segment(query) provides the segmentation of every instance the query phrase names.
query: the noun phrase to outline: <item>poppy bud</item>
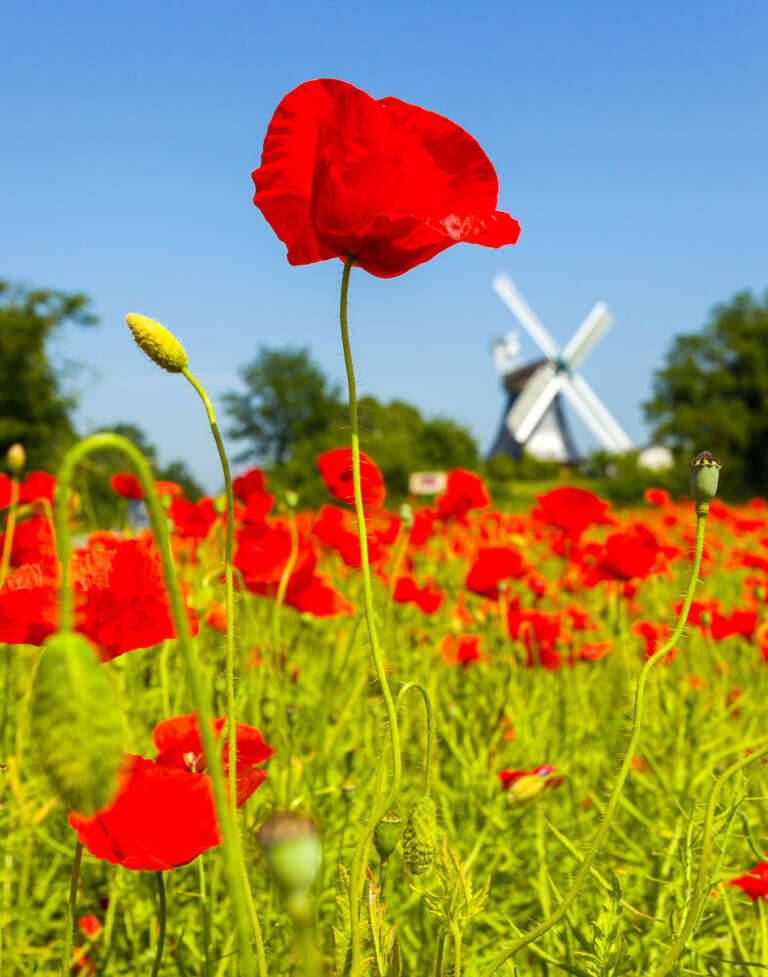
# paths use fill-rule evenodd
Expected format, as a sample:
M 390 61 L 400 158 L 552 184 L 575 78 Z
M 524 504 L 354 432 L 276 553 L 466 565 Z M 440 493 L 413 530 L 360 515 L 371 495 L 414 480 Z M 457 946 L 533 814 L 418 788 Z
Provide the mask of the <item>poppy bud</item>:
M 181 372 L 188 364 L 188 358 L 185 350 L 174 336 L 164 327 L 155 321 L 137 314 L 127 314 L 126 320 L 136 343 L 156 364 L 169 372 Z
M 321 865 L 322 848 L 315 823 L 310 818 L 291 812 L 277 812 L 263 825 L 257 835 L 269 874 L 285 895 L 288 909 L 294 919 L 306 919 L 309 913 L 308 890 L 318 873 Z
M 26 460 L 25 452 L 23 447 L 20 443 L 15 443 L 9 447 L 6 456 L 6 464 L 8 469 L 12 476 L 17 477 L 21 474 L 25 466 Z
M 380 819 L 375 828 L 374 835 L 374 843 L 382 863 L 386 862 L 394 849 L 401 835 L 402 825 L 401 818 L 391 809 Z
M 285 503 L 289 508 L 294 509 L 297 507 L 299 499 L 298 493 L 292 490 L 287 490 L 285 494 Z
M 547 781 L 539 775 L 532 773 L 526 773 L 513 781 L 506 790 L 508 799 L 513 803 L 522 803 L 533 799 L 539 795 L 547 785 Z
M 703 451 L 689 461 L 690 493 L 697 504 L 708 503 L 714 498 L 717 492 L 721 463 L 707 451 Z
M 116 773 L 122 757 L 122 727 L 119 707 L 105 668 L 99 661 L 95 649 L 88 639 L 76 632 L 61 632 L 51 637 L 43 648 L 34 677 L 32 693 L 32 736 L 39 763 L 55 792 L 67 806 L 84 815 L 90 815 L 109 804 L 116 790 Z
M 438 835 L 435 804 L 429 796 L 425 795 L 416 800 L 411 810 L 407 825 L 403 833 L 403 855 L 406 867 L 414 875 L 424 874 L 432 865 L 437 851 Z

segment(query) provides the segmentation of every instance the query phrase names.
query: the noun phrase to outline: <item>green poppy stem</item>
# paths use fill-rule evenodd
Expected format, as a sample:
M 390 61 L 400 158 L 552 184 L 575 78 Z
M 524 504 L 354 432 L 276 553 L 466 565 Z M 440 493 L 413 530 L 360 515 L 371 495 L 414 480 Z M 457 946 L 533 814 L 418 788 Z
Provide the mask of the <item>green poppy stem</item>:
M 370 820 L 357 844 L 353 857 L 350 875 L 350 907 L 352 919 L 352 938 L 351 977 L 358 977 L 361 965 L 361 948 L 360 927 L 357 923 L 365 871 L 364 866 L 368 844 L 379 820 L 389 809 L 399 789 L 401 774 L 401 758 L 397 712 L 387 676 L 384 656 L 379 643 L 375 618 L 361 482 L 359 433 L 356 386 L 348 329 L 348 299 L 350 276 L 355 257 L 347 256 L 342 275 L 339 318 L 348 388 L 354 500 L 361 556 L 361 572 L 363 587 L 364 611 L 375 671 L 384 698 L 389 726 L 392 760 L 392 774 L 386 797 L 381 798 L 381 787 L 377 790 L 372 801 Z
M 15 529 L 19 495 L 19 482 L 17 478 L 13 477 L 10 482 L 10 502 L 6 525 L 6 529 L 1 559 L 0 560 L 0 586 L 3 583 L 9 571 L 12 546 Z
M 78 841 L 76 843 L 71 872 L 70 889 L 61 971 L 61 977 L 69 977 L 72 967 L 71 955 L 76 929 L 76 917 L 77 899 L 83 844 Z
M 633 716 L 630 739 L 626 752 L 602 819 L 572 883 L 559 904 L 542 922 L 518 938 L 512 945 L 497 956 L 483 973 L 481 977 L 491 977 L 508 960 L 527 945 L 537 940 L 563 918 L 588 877 L 594 861 L 610 828 L 616 810 L 635 754 L 641 731 L 644 694 L 646 682 L 654 667 L 676 644 L 684 630 L 698 579 L 703 550 L 705 525 L 708 505 L 704 503 L 696 506 L 697 517 L 695 550 L 686 593 L 675 629 L 668 641 L 644 663 L 636 682 Z
M 167 911 L 165 887 L 162 871 L 156 871 L 155 875 L 157 883 L 159 902 L 159 926 L 156 952 L 152 970 L 151 977 L 158 977 L 162 959 L 165 941 Z

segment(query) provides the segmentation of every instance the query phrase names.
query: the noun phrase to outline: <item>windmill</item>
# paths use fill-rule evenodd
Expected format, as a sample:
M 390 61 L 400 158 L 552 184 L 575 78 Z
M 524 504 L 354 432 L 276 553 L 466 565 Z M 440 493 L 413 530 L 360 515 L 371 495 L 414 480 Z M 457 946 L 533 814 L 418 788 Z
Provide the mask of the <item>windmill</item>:
M 503 422 L 489 456 L 504 454 L 519 459 L 524 445 L 529 453 L 541 459 L 573 462 L 579 457 L 563 411 L 563 400 L 567 401 L 605 449 L 613 453 L 624 453 L 634 449 L 631 440 L 585 381 L 576 371 L 593 345 L 611 325 L 612 319 L 605 304 L 600 302 L 595 305 L 562 352 L 555 341 L 533 313 L 510 278 L 501 272 L 493 281 L 493 287 L 544 354 L 544 358 L 520 367 L 513 362 L 505 369 L 502 351 L 509 347 L 510 339 L 495 342 L 493 348 L 497 368 L 508 396 Z

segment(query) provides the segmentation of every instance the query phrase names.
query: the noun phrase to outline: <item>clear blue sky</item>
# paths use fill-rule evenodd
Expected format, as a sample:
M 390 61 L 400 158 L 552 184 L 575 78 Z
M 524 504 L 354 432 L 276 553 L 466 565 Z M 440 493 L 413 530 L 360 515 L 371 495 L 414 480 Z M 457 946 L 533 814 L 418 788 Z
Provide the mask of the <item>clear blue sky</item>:
M 340 263 L 328 262 L 301 268 L 288 267 L 282 246 L 252 203 L 251 170 L 258 164 L 266 126 L 280 98 L 304 79 L 340 77 L 379 97 L 393 95 L 443 114 L 470 130 L 496 166 L 501 206 L 521 222 L 519 244 L 499 252 L 461 244 L 396 280 L 353 274 L 351 315 L 360 388 L 383 398 L 403 397 L 431 414 L 445 413 L 466 423 L 486 447 L 498 424 L 502 401 L 489 353 L 489 340 L 515 324 L 489 285 L 497 270 L 507 269 L 543 322 L 564 343 L 597 298 L 607 301 L 616 323 L 584 363 L 583 374 L 633 437 L 645 440 L 640 405 L 674 333 L 699 329 L 714 304 L 745 288 L 761 292 L 768 284 L 768 143 L 765 51 L 768 3 L 754 2 L 467 2 L 421 3 L 198 2 L 3 0 L 0 4 L 0 276 L 36 285 L 86 291 L 102 321 L 95 330 L 63 330 L 55 353 L 89 365 L 74 382 L 83 392 L 78 418 L 83 428 L 130 420 L 144 427 L 165 460 L 182 456 L 211 490 L 219 486 L 215 455 L 192 390 L 147 362 L 130 341 L 123 317 L 129 310 L 155 317 L 176 332 L 190 353 L 191 366 L 215 396 L 237 385 L 236 371 L 261 345 L 307 345 L 332 377 L 343 375 L 336 319 Z

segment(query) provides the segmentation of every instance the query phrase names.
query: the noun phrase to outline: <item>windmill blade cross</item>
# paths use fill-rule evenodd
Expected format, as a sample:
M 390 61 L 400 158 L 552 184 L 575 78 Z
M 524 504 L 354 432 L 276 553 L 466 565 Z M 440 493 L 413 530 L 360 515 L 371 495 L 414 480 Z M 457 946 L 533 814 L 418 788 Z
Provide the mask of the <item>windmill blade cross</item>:
M 561 357 L 569 370 L 575 370 L 583 361 L 590 349 L 612 324 L 612 318 L 604 302 L 599 302 L 593 308 L 566 346 Z
M 547 364 L 539 369 L 528 382 L 514 404 L 506 422 L 509 431 L 518 442 L 525 443 L 529 438 L 561 389 L 565 375 L 557 372 L 553 365 Z
M 624 453 L 632 450 L 634 446 L 631 440 L 605 407 L 589 385 L 579 375 L 571 375 L 566 377 L 562 387 L 563 394 L 589 428 L 607 449 L 616 453 Z
M 493 279 L 493 287 L 531 337 L 540 347 L 547 357 L 556 360 L 560 355 L 559 346 L 531 310 L 508 275 L 502 272 Z

